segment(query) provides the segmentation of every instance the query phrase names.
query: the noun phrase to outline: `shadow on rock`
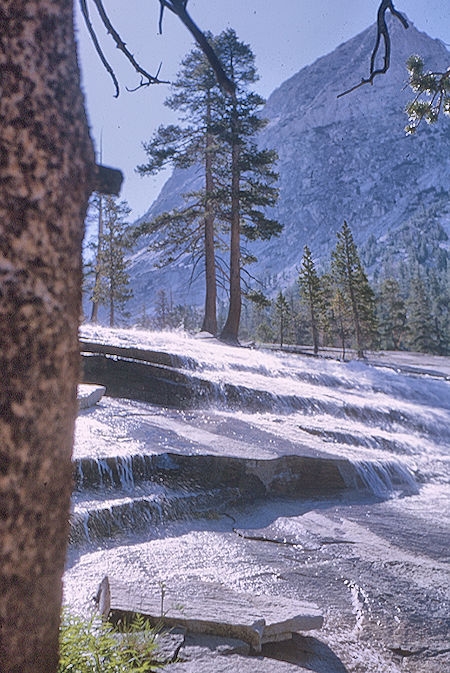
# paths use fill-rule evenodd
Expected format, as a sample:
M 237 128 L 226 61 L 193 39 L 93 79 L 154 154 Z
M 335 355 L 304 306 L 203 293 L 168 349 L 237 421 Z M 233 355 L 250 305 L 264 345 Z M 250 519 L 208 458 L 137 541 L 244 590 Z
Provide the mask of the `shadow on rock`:
M 294 634 L 292 640 L 278 643 L 269 643 L 262 646 L 262 653 L 264 657 L 280 660 L 301 666 L 317 673 L 348 673 L 348 670 L 342 662 L 325 643 L 312 636 L 302 636 L 298 634 Z

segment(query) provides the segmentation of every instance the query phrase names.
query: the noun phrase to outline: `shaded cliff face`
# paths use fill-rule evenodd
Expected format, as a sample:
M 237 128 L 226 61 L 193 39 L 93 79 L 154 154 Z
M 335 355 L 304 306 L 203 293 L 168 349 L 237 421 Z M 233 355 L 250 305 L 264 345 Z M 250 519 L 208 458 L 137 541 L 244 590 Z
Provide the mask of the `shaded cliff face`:
M 449 119 L 441 119 L 435 127 L 422 126 L 415 137 L 406 136 L 404 130 L 407 120 L 404 110 L 405 103 L 411 98 L 411 89 L 404 87 L 407 76 L 405 62 L 412 53 L 421 54 L 428 68 L 445 69 L 450 59 L 449 52 L 439 40 L 434 40 L 411 25 L 406 31 L 398 21 L 391 21 L 392 48 L 391 67 L 386 75 L 377 77 L 373 86 L 367 85 L 338 100 L 337 95 L 367 76 L 376 33 L 375 25 L 297 73 L 272 93 L 262 114 L 270 121 L 260 135 L 259 145 L 275 149 L 279 154 L 280 198 L 273 215 L 285 225 L 282 235 L 272 241 L 255 243 L 253 249 L 259 261 L 252 268 L 253 275 L 260 278 L 271 276 L 274 287 L 286 287 L 296 276 L 304 245 L 308 244 L 317 260 L 326 260 L 335 242 L 335 235 L 345 219 L 349 222 L 358 244 L 363 245 L 373 236 L 382 246 L 395 244 L 396 231 L 412 217 L 426 209 L 434 208 L 434 219 L 450 234 L 450 216 L 444 205 L 448 199 L 450 160 L 448 150 L 450 127 Z M 172 287 L 175 302 L 202 303 L 203 281 L 188 285 L 190 270 L 187 260 L 163 272 L 154 269 L 154 257 L 143 248 L 133 256 L 131 274 L 134 287 L 136 309 L 144 303 L 150 308 L 156 289 Z M 188 171 L 175 171 L 146 215 L 151 216 L 180 204 L 182 194 L 192 190 L 201 178 L 200 172 L 193 169 Z M 376 266 L 376 256 L 371 263 Z

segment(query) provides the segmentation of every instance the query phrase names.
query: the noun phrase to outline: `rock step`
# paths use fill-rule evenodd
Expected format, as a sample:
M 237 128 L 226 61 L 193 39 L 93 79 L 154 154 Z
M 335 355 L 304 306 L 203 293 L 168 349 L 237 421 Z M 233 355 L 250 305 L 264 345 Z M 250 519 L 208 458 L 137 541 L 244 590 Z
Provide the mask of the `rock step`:
M 221 584 L 196 581 L 191 581 L 185 585 L 160 588 L 153 586 L 147 587 L 127 584 L 106 575 L 100 584 L 97 595 L 98 608 L 102 616 L 114 622 L 138 614 L 145 616 L 151 624 L 185 628 L 189 632 L 239 639 L 249 644 L 255 652 L 260 652 L 263 644 L 291 639 L 293 634 L 314 629 L 321 629 L 324 617 L 316 605 L 298 600 L 292 600 L 277 596 L 257 595 L 237 592 Z
M 106 390 L 105 386 L 98 385 L 94 384 L 78 384 L 77 397 L 79 409 L 85 409 L 93 406 L 98 403 L 103 396 L 105 394 Z
M 72 545 L 82 545 L 101 539 L 109 539 L 132 532 L 137 533 L 170 521 L 201 518 L 219 517 L 221 508 L 234 506 L 242 502 L 242 497 L 238 488 L 220 488 L 208 492 L 190 493 L 173 493 L 159 494 L 151 493 L 139 495 L 115 493 L 114 499 L 96 502 L 90 501 L 76 503 L 71 516 L 69 540 Z
M 253 413 L 276 412 L 282 414 L 297 412 L 310 416 L 317 414 L 356 421 L 386 429 L 392 429 L 393 425 L 439 437 L 442 441 L 442 423 L 433 424 L 427 419 L 406 409 L 378 408 L 363 403 L 355 404 L 348 400 L 343 403 L 334 399 L 324 399 L 323 395 L 275 394 L 272 390 L 271 378 L 267 377 L 264 389 L 255 389 L 234 383 L 219 383 L 208 379 L 206 370 L 202 372 L 202 378 L 192 371 L 179 369 L 168 365 L 158 364 L 145 360 L 129 359 L 115 355 L 93 352 L 82 354 L 83 380 L 87 383 L 98 382 L 107 387 L 109 396 L 147 402 L 158 405 L 180 409 L 194 409 L 209 406 L 231 410 L 246 410 Z
M 112 456 L 101 458 L 82 458 L 74 460 L 74 475 L 76 488 L 81 491 L 86 488 L 125 487 L 132 488 L 141 481 L 153 481 L 169 486 L 183 485 L 186 489 L 193 488 L 213 489 L 223 487 L 239 487 L 244 498 L 249 499 L 265 495 L 286 496 L 298 496 L 303 494 L 335 492 L 355 485 L 357 477 L 356 471 L 348 460 L 334 457 L 291 455 L 287 455 L 269 459 L 243 458 L 233 456 L 180 454 L 173 453 L 153 454 L 140 453 L 127 456 Z
M 175 354 L 136 347 L 126 347 L 89 341 L 84 339 L 80 339 L 80 353 L 93 353 L 116 356 L 124 358 L 157 364 L 175 368 L 184 368 L 193 369 L 199 365 L 194 359 L 187 356 L 179 356 Z

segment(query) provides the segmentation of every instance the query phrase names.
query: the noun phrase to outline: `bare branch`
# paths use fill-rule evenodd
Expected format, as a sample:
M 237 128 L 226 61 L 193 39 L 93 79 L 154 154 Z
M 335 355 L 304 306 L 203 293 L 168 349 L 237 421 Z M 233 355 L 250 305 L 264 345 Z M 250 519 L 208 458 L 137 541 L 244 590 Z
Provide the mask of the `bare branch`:
M 116 30 L 111 23 L 103 5 L 102 0 L 92 0 L 97 10 L 101 20 L 107 31 L 112 37 L 118 49 L 121 50 L 133 67 L 141 76 L 141 81 L 139 85 L 128 91 L 135 91 L 140 88 L 153 84 L 170 83 L 159 79 L 160 65 L 155 76 L 150 74 L 139 65 Z M 80 0 L 80 7 L 86 25 L 98 55 L 102 63 L 112 79 L 116 90 L 115 97 L 118 97 L 120 92 L 117 78 L 110 64 L 104 54 L 101 48 L 96 34 L 90 19 L 87 3 L 87 0 Z
M 225 92 L 231 96 L 235 96 L 235 85 L 227 76 L 220 61 L 208 41 L 206 37 L 191 18 L 187 11 L 187 0 L 160 0 L 161 9 L 159 23 L 159 29 L 162 33 L 162 21 L 164 8 L 166 8 L 179 17 L 181 21 L 191 33 L 208 60 L 215 73 L 218 82 Z
M 392 0 L 382 0 L 378 10 L 377 19 L 377 35 L 375 45 L 371 55 L 370 66 L 370 74 L 368 78 L 363 78 L 360 82 L 344 92 L 337 95 L 337 99 L 343 96 L 370 82 L 371 86 L 376 75 L 386 73 L 390 66 L 391 42 L 389 32 L 386 21 L 386 13 L 388 9 L 401 22 L 406 30 L 409 26 L 405 17 L 399 12 L 395 8 Z M 375 61 L 381 43 L 381 39 L 383 39 L 384 46 L 383 67 L 375 69 Z
M 102 21 L 109 34 L 111 35 L 118 49 L 122 51 L 127 59 L 138 73 L 148 81 L 142 81 L 140 86 L 147 86 L 151 84 L 162 83 L 170 83 L 166 81 L 159 80 L 157 76 L 151 75 L 138 64 L 134 57 L 128 49 L 120 36 L 111 23 L 103 5 L 102 0 L 93 0 Z
M 80 0 L 80 6 L 81 10 L 86 26 L 91 37 L 92 41 L 102 63 L 112 79 L 116 90 L 115 97 L 119 97 L 119 86 L 118 81 L 112 68 L 104 55 L 99 43 L 91 22 L 90 19 L 88 10 L 86 0 Z

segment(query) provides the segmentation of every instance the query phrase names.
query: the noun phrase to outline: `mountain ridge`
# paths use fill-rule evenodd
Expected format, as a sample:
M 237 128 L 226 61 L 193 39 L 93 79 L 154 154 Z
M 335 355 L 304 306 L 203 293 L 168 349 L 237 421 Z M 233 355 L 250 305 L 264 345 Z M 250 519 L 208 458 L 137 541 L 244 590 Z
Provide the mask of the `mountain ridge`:
M 316 260 L 323 263 L 335 243 L 335 233 L 347 218 L 358 244 L 364 246 L 370 238 L 385 239 L 390 245 L 396 231 L 424 207 L 438 210 L 433 216 L 448 237 L 450 233 L 450 215 L 447 207 L 450 169 L 448 146 L 450 126 L 448 120 L 442 118 L 434 128 L 422 124 L 415 137 L 407 137 L 404 131 L 407 121 L 403 106 L 412 98 L 412 91 L 404 86 L 407 76 L 405 62 L 412 53 L 418 53 L 423 57 L 426 69 L 447 67 L 450 54 L 441 41 L 429 37 L 411 24 L 406 31 L 397 20 L 391 19 L 392 53 L 390 70 L 384 75 L 377 76 L 373 86 L 365 85 L 338 100 L 336 96 L 368 75 L 370 56 L 375 41 L 376 29 L 374 25 L 302 69 L 277 87 L 269 97 L 262 113 L 269 123 L 259 134 L 259 146 L 277 150 L 279 157 L 280 199 L 270 214 L 284 224 L 284 230 L 279 238 L 252 244 L 251 249 L 259 259 L 252 267 L 252 275 L 266 281 L 267 288 L 281 289 L 294 281 L 305 243 L 310 247 Z M 158 288 L 172 288 L 175 303 L 203 304 L 203 281 L 189 284 L 190 266 L 185 258 L 175 267 L 160 270 L 154 268 L 155 253 L 146 252 L 146 241 L 130 258 L 130 274 L 135 295 L 133 312 L 137 313 L 144 304 L 147 309 L 153 305 Z M 194 167 L 187 170 L 175 170 L 163 187 L 158 197 L 140 221 L 182 204 L 182 194 L 195 190 L 201 183 L 201 169 Z

